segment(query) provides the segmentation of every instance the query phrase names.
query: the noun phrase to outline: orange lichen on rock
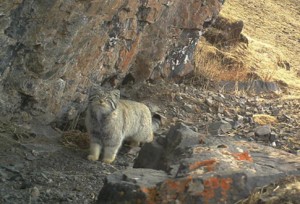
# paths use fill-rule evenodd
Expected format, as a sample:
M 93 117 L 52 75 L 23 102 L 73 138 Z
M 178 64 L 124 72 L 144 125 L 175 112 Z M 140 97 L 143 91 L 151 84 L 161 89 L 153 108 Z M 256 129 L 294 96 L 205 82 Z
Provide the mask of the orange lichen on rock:
M 232 180 L 231 178 L 222 178 L 220 184 L 221 189 L 222 199 L 226 200 L 227 198 L 227 191 L 230 190 L 231 185 L 233 181 Z
M 238 153 L 232 153 L 232 157 L 233 155 L 237 160 L 246 161 L 253 162 L 253 160 L 250 154 L 248 153 L 250 152 L 244 151 L 246 152 Z
M 153 204 L 157 203 L 157 191 L 156 187 L 152 188 L 150 188 L 142 187 L 141 190 L 146 196 L 146 203 L 149 204 Z
M 189 176 L 184 178 L 176 180 L 170 179 L 165 180 L 160 187 L 159 192 L 159 196 L 162 201 L 162 203 L 166 203 L 170 201 L 178 200 L 183 202 L 185 199 L 187 195 L 186 192 L 189 186 L 189 185 L 192 181 L 192 177 Z
M 200 167 L 206 167 L 204 168 L 208 171 L 213 171 L 216 163 L 216 160 L 214 159 L 209 159 L 211 160 L 197 161 L 193 163 L 189 166 L 189 170 L 192 171 Z
M 215 197 L 217 189 L 220 189 L 221 191 L 221 196 L 222 194 L 221 200 L 226 200 L 227 196 L 227 192 L 229 191 L 231 186 L 232 180 L 231 178 L 222 178 L 212 177 L 204 181 L 204 187 L 205 189 L 199 194 L 202 196 L 205 203 L 209 203 L 209 200 L 213 199 Z
M 164 182 L 168 188 L 168 189 L 173 190 L 180 193 L 180 192 L 184 192 L 190 182 L 191 182 L 192 178 L 190 177 L 186 177 L 188 178 L 177 180 L 175 180 L 169 179 Z

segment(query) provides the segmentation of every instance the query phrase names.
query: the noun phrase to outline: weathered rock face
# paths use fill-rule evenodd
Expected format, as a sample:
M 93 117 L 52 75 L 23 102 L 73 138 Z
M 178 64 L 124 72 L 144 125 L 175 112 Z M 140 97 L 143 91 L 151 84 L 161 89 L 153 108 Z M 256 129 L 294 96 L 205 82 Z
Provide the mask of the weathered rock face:
M 160 77 L 169 78 L 185 75 L 193 70 L 193 54 L 195 46 L 204 28 L 208 26 L 217 16 L 223 1 L 219 0 L 199 1 L 194 0 L 184 1 L 151 0 L 147 1 L 142 0 L 124 1 L 119 0 L 109 1 L 97 1 L 55 0 L 49 1 L 19 0 L 3 0 L 0 5 L 0 68 L 0 113 L 11 119 L 17 119 L 21 122 L 30 121 L 34 118 L 47 123 L 59 118 L 70 120 L 76 117 L 86 98 L 86 91 L 91 83 L 99 83 L 105 85 L 116 86 L 120 84 L 125 76 L 129 73 L 138 81 Z
M 162 151 L 157 145 L 147 145 L 143 146 L 138 157 L 135 162 L 134 167 L 139 167 L 117 172 L 108 176 L 105 181 L 104 187 L 100 190 L 97 203 L 121 203 L 120 201 L 131 203 L 204 203 L 210 204 L 219 203 L 237 203 L 249 196 L 254 189 L 277 181 L 290 175 L 299 177 L 300 173 L 300 160 L 299 156 L 258 144 L 245 141 L 239 139 L 226 136 L 221 137 L 217 135 L 206 137 L 202 144 L 196 140 L 198 134 L 183 124 L 177 124 L 171 128 L 166 137 L 167 142 L 164 145 L 166 151 Z M 152 170 L 157 169 L 168 170 L 173 169 L 164 175 L 161 170 Z M 179 149 L 181 154 L 176 156 Z M 293 190 L 294 193 L 300 190 Z

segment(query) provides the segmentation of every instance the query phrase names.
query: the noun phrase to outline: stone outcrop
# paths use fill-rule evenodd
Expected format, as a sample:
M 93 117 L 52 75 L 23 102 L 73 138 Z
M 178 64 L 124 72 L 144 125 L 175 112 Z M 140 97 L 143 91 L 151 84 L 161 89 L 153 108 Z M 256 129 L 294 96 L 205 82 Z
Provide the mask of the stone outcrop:
M 160 78 L 176 78 L 187 74 L 193 71 L 193 53 L 198 40 L 206 27 L 210 25 L 218 15 L 223 1 L 219 0 L 192 0 L 186 1 L 176 0 L 172 1 L 144 0 L 123 1 L 119 0 L 107 1 L 79 1 L 71 0 L 67 1 L 59 0 L 45 1 L 23 0 L 5 0 L 0 3 L 0 93 L 0 114 L 15 122 L 29 122 L 35 119 L 46 124 L 56 121 L 63 121 L 74 120 L 83 109 L 87 90 L 91 83 L 101 84 L 105 86 L 117 86 L 121 84 L 125 76 L 130 76 L 136 81 Z
M 243 29 L 244 25 L 243 21 L 239 20 L 225 18 L 225 17 L 220 15 L 216 20 L 216 21 L 211 28 L 204 35 L 207 41 L 214 45 L 218 47 L 221 46 L 230 45 L 235 44 L 239 42 L 243 42 L 248 44 L 248 39 L 241 33 Z
M 201 141 L 195 142 L 195 138 L 197 133 L 182 124 L 178 124 L 172 127 L 166 137 L 167 142 L 163 145 L 165 149 L 171 149 L 174 151 L 157 151 L 157 145 L 149 146 L 143 146 L 139 156 L 135 162 L 139 164 L 137 169 L 130 169 L 117 172 L 107 177 L 104 185 L 99 194 L 98 203 L 104 203 L 108 201 L 111 203 L 123 203 L 119 201 L 125 201 L 129 203 L 233 203 L 246 198 L 257 187 L 261 187 L 280 180 L 288 176 L 300 176 L 300 160 L 298 156 L 279 150 L 258 144 L 240 140 L 225 136 L 212 135 Z M 163 174 L 161 170 L 153 170 L 149 169 L 151 165 L 156 169 L 163 163 L 168 166 L 167 170 L 171 169 L 167 174 Z M 152 159 L 151 156 L 159 158 L 159 153 L 164 160 Z M 181 154 L 175 154 L 180 148 Z M 152 164 L 147 166 L 147 163 Z

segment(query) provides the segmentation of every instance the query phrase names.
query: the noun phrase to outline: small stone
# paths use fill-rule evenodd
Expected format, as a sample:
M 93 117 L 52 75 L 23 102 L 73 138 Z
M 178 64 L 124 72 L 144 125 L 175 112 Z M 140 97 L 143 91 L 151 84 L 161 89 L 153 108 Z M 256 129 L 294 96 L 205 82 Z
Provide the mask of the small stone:
M 235 117 L 235 120 L 238 121 L 243 122 L 244 118 L 243 116 L 237 114 Z
M 272 131 L 269 138 L 270 142 L 274 142 L 278 137 L 278 135 L 273 131 Z
M 39 198 L 40 192 L 39 190 L 36 186 L 34 187 L 30 190 L 30 198 L 33 200 L 37 200 L 38 196 Z
M 189 128 L 195 132 L 198 132 L 199 131 L 197 127 L 193 126 Z
M 246 112 L 245 115 L 249 117 L 250 116 L 252 116 L 252 113 L 250 112 Z
M 191 113 L 193 112 L 193 106 L 189 104 L 185 103 L 183 107 L 183 108 L 186 112 Z
M 179 100 L 179 102 L 183 100 L 182 96 L 178 95 L 175 96 L 175 97 L 178 102 Z
M 222 98 L 218 96 L 214 96 L 213 98 L 215 101 L 222 102 L 224 101 L 223 98 Z
M 233 124 L 233 129 L 237 129 L 243 127 L 243 123 L 240 121 L 234 121 Z
M 38 152 L 36 150 L 32 150 L 31 152 L 33 156 L 38 156 Z
M 35 158 L 34 156 L 30 154 L 26 154 L 26 158 L 28 161 L 32 161 L 36 159 Z
M 232 115 L 229 111 L 225 109 L 223 113 L 225 117 L 231 117 Z
M 223 106 L 219 106 L 218 109 L 218 113 L 224 113 L 224 107 Z
M 280 112 L 280 110 L 279 109 L 275 109 L 271 111 L 271 114 L 275 116 L 278 116 Z
M 282 116 L 284 121 L 287 122 L 292 122 L 293 120 L 291 117 L 285 114 L 282 115 L 284 116 Z
M 252 137 L 252 139 L 255 135 L 255 132 L 250 132 L 246 134 L 246 137 Z
M 270 135 L 271 134 L 271 130 L 270 126 L 266 125 L 262 126 L 260 126 L 255 129 L 255 135 L 260 136 Z
M 215 136 L 229 132 L 232 128 L 232 125 L 231 124 L 227 122 L 222 120 L 222 121 L 215 122 L 210 124 L 208 128 L 208 132 L 209 131 L 211 135 L 215 135 Z
M 255 140 L 251 137 L 247 139 L 250 141 L 254 141 Z
M 208 106 L 213 106 L 214 105 L 214 101 L 210 98 L 207 98 L 205 101 Z
M 233 119 L 228 118 L 224 118 L 225 121 L 231 123 L 235 122 L 233 120 Z
M 276 147 L 277 146 L 275 141 L 271 143 L 271 146 Z
M 218 92 L 218 96 L 224 99 L 226 98 L 223 94 L 219 93 Z

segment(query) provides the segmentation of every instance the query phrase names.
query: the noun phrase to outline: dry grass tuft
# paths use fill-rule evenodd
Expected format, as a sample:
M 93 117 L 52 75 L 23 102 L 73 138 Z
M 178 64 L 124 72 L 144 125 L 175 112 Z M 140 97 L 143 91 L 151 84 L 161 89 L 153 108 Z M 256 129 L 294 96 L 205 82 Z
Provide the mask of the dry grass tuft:
M 256 124 L 263 125 L 274 124 L 278 123 L 278 121 L 276 117 L 264 114 L 257 114 L 253 115 L 253 117 L 254 122 L 258 123 Z
M 235 204 L 256 204 L 260 203 L 271 204 L 277 204 L 282 203 L 286 204 L 299 203 L 300 181 L 300 177 L 292 176 L 287 178 L 286 178 L 275 183 L 256 189 L 256 191 L 251 194 L 247 199 L 239 201 Z
M 89 147 L 90 142 L 90 138 L 88 134 L 89 133 L 82 133 L 81 131 L 77 130 L 71 130 L 63 133 L 61 142 L 62 142 L 64 146 L 72 148 L 88 149 Z
M 210 44 L 203 38 L 199 42 L 196 50 L 195 57 L 196 66 L 195 73 L 198 75 L 204 76 L 205 78 L 216 81 L 227 80 L 241 81 L 246 79 L 248 71 L 245 69 L 243 61 L 238 58 L 230 53 L 225 51 L 222 51 Z
M 242 20 L 244 23 L 244 28 L 242 33 L 248 38 L 248 47 L 238 53 L 234 52 L 231 54 L 237 54 L 243 58 L 244 65 L 252 71 L 255 71 L 263 80 L 270 81 L 277 81 L 279 80 L 287 84 L 292 89 L 294 95 L 300 95 L 300 77 L 297 77 L 297 73 L 300 69 L 300 60 L 299 56 L 300 50 L 299 42 L 300 36 L 300 21 L 298 20 L 300 17 L 300 5 L 298 0 L 288 0 L 284 1 L 276 0 L 252 0 L 246 1 L 232 0 L 230 1 L 226 1 L 221 12 L 224 17 L 229 19 L 233 16 L 238 19 Z
M 300 36 L 300 16 L 298 0 L 287 0 L 287 2 L 283 2 L 279 0 L 252 0 L 246 1 L 233 0 L 226 1 L 221 11 L 220 17 L 218 22 L 204 34 L 206 40 L 202 38 L 199 42 L 195 54 L 195 72 L 211 80 L 217 81 L 226 80 L 243 81 L 248 80 L 247 73 L 256 73 L 263 81 L 279 81 L 289 87 L 289 93 L 296 97 L 300 95 L 300 74 L 296 75 L 300 70 L 300 60 L 299 56 L 300 50 L 299 42 Z M 240 36 L 238 36 L 242 23 L 243 20 L 243 30 Z

